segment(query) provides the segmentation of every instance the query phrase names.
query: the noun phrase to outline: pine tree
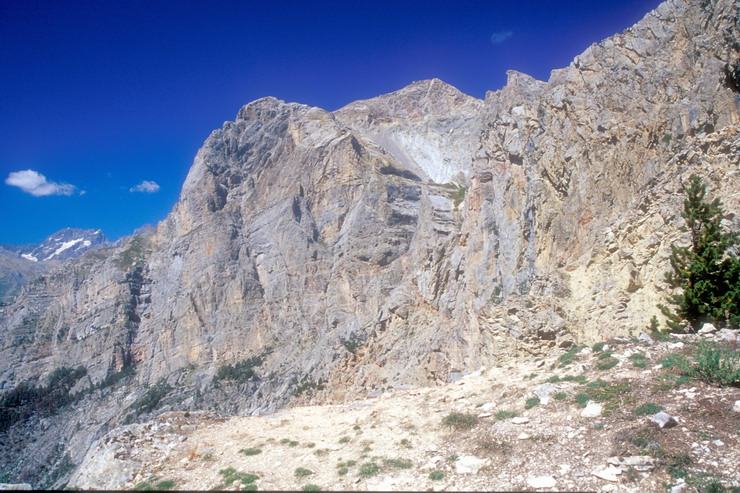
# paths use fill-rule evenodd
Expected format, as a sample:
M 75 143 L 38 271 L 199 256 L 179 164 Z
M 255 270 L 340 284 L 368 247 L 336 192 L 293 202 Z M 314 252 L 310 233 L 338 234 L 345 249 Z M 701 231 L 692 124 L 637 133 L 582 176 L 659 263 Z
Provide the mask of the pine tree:
M 682 330 L 687 322 L 695 329 L 709 321 L 716 325 L 736 328 L 740 322 L 740 260 L 733 250 L 738 243 L 738 234 L 734 232 L 724 232 L 721 223 L 723 212 L 721 200 L 715 199 L 711 202 L 705 201 L 706 187 L 698 176 L 692 174 L 688 186 L 683 189 L 686 195 L 682 216 L 685 220 L 691 237 L 691 245 L 683 247 L 672 244 L 670 260 L 672 271 L 666 272 L 665 279 L 673 288 L 680 288 L 681 292 L 668 297 L 668 302 L 675 306 L 675 311 L 663 305 L 657 305 L 666 317 L 668 328 L 675 331 Z

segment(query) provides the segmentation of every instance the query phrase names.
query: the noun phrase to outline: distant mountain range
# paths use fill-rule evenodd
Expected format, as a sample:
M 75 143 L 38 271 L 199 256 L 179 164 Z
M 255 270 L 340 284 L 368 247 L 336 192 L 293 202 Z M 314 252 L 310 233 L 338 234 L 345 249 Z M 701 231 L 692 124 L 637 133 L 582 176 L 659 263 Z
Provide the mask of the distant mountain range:
M 72 228 L 65 228 L 52 234 L 40 243 L 20 245 L 8 244 L 0 245 L 0 302 L 8 302 L 19 291 L 21 287 L 40 275 L 46 272 L 60 261 L 79 257 L 87 251 L 113 245 L 100 230 Z
M 89 250 L 103 247 L 109 242 L 101 230 L 70 228 L 65 228 L 54 233 L 38 244 L 15 245 L 9 244 L 1 246 L 7 250 L 18 254 L 24 259 L 35 262 L 44 262 L 52 260 L 64 260 L 77 257 Z

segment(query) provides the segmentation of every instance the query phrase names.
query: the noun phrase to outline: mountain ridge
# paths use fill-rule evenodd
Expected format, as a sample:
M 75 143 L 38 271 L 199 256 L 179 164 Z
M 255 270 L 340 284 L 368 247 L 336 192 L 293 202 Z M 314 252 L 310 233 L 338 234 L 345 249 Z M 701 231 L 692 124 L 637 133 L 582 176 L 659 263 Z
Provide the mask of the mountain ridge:
M 289 404 L 337 402 L 400 385 L 436 385 L 524 352 L 537 355 L 559 347 L 640 330 L 668 290 L 662 279 L 671 242 L 679 240 L 680 184 L 692 173 L 700 173 L 730 211 L 738 210 L 738 95 L 723 83 L 726 69 L 738 59 L 737 49 L 723 34 L 735 24 L 730 0 L 702 6 L 701 2 L 670 1 L 642 21 L 639 30 L 663 33 L 642 59 L 635 32 L 629 30 L 589 49 L 569 67 L 554 72 L 547 83 L 510 71 L 507 86 L 479 101 L 432 79 L 333 112 L 265 97 L 241 108 L 235 120 L 214 131 L 199 150 L 173 212 L 155 228 L 115 248 L 93 252 L 26 287 L 0 319 L 0 382 L 5 389 L 45 376 L 61 366 L 82 364 L 88 372 L 83 384 L 95 389 L 77 407 L 88 429 L 69 446 L 70 460 L 77 464 L 91 442 L 130 413 L 116 404 L 123 394 L 141 396 L 162 380 L 171 388 L 160 409 L 213 409 L 228 414 L 267 414 Z M 216 384 L 219 370 L 258 358 L 262 365 L 243 382 Z M 40 443 L 11 456 L 28 459 L 16 474 L 29 478 L 44 455 Z M 71 438 L 75 422 L 55 423 L 51 436 Z M 94 387 L 127 371 L 129 376 L 109 389 Z M 380 119 L 359 109 L 380 106 Z M 428 105 L 427 94 L 440 98 L 436 108 Z M 734 212 L 727 223 L 739 227 Z

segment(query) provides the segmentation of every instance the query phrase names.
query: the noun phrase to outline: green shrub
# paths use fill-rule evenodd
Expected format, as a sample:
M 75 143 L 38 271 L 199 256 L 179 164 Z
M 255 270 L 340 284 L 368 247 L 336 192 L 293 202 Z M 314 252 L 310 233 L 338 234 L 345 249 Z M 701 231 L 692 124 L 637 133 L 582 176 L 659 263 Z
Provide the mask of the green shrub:
M 497 420 L 503 420 L 515 417 L 519 414 L 518 413 L 514 411 L 506 410 L 501 410 L 497 412 L 494 415 Z
M 605 343 L 601 342 L 603 343 L 597 343 L 592 346 L 592 351 L 594 352 L 598 352 L 602 351 L 605 345 Z
M 638 407 L 633 410 L 634 414 L 639 415 L 653 415 L 661 411 L 662 407 L 656 404 L 652 403 L 647 403 Z
M 586 379 L 585 375 L 580 375 L 576 376 L 570 375 L 568 375 L 562 378 L 562 382 L 567 382 L 574 381 L 581 384 L 585 384 L 587 380 Z
M 647 367 L 646 355 L 639 353 L 635 353 L 630 356 L 630 360 L 631 360 L 634 367 L 643 369 Z
M 537 397 L 532 397 L 528 399 L 527 400 L 525 404 L 525 409 L 530 409 L 540 404 L 541 400 Z
M 429 476 L 428 476 L 430 480 L 439 481 L 437 480 L 442 480 L 445 476 L 443 472 L 439 470 L 435 470 L 431 472 L 430 472 Z
M 307 484 L 302 487 L 302 491 L 321 491 L 321 489 L 319 486 L 312 484 Z
M 167 384 L 166 379 L 161 379 L 154 385 L 149 387 L 142 396 L 137 399 L 134 403 L 129 406 L 137 415 L 144 414 L 152 411 L 158 407 L 160 403 L 173 388 Z
M 596 365 L 597 369 L 601 370 L 603 371 L 608 370 L 616 366 L 619 362 L 619 360 L 615 358 L 610 357 L 601 361 Z
M 574 362 L 578 360 L 578 353 L 584 348 L 578 346 L 571 349 L 559 357 L 560 366 L 563 367 L 567 366 Z
M 576 395 L 575 399 L 579 407 L 586 407 L 589 400 L 604 403 L 610 403 L 616 399 L 629 392 L 631 388 L 626 384 L 611 384 L 599 379 L 586 385 L 585 391 Z
M 698 346 L 698 350 L 693 354 L 697 363 L 687 369 L 688 375 L 702 380 L 708 383 L 712 383 L 727 386 L 740 386 L 740 351 L 733 349 L 728 345 L 701 341 Z
M 349 443 L 351 439 L 347 436 L 344 436 L 339 439 L 338 443 L 342 444 Z
M 586 407 L 589 400 L 591 400 L 588 394 L 584 393 L 578 393 L 574 398 L 576 401 L 578 406 L 584 408 Z
M 250 486 L 255 487 L 254 483 L 259 477 L 253 474 L 237 472 L 233 467 L 230 467 L 219 471 L 223 478 L 224 484 L 227 486 L 231 485 L 236 482 L 240 483 L 242 486 L 242 490 L 247 490 Z
M 297 477 L 303 477 L 311 475 L 315 474 L 314 473 L 313 471 L 305 468 L 299 467 L 295 469 L 294 474 Z
M 219 368 L 213 380 L 215 383 L 223 380 L 235 382 L 236 384 L 244 383 L 256 377 L 254 369 L 262 364 L 264 358 L 268 353 L 264 353 L 261 355 L 252 357 L 236 363 L 232 365 L 224 365 Z
M 245 448 L 247 449 L 242 449 L 238 451 L 246 456 L 250 456 L 257 455 L 263 452 L 262 451 L 262 450 L 258 448 Z
M 141 483 L 140 483 L 134 487 L 134 490 L 143 491 L 154 491 L 169 490 L 173 489 L 175 485 L 175 481 L 171 480 L 161 480 L 161 482 L 158 478 L 154 477 L 149 480 Z
M 557 400 L 564 400 L 567 398 L 567 394 L 564 392 L 559 392 L 554 394 L 554 399 Z
M 452 412 L 446 416 L 443 420 L 443 425 L 451 427 L 460 430 L 470 429 L 477 425 L 478 419 L 476 415 L 467 413 Z
M 412 468 L 413 464 L 410 460 L 402 459 L 384 459 L 383 464 L 388 467 L 403 469 L 407 469 Z
M 683 478 L 687 478 L 690 474 L 688 467 L 693 461 L 689 454 L 678 454 L 670 458 L 667 467 L 667 471 L 674 479 Z
M 666 369 L 670 369 L 675 367 L 679 369 L 686 369 L 689 367 L 689 363 L 685 356 L 681 354 L 670 354 L 658 362 Z
M 161 480 L 157 477 L 153 477 L 148 480 L 140 483 L 139 483 L 133 487 L 133 490 L 140 491 L 153 491 L 172 490 L 175 485 L 175 481 L 171 480 Z
M 362 477 L 370 477 L 375 475 L 379 473 L 381 469 L 377 463 L 373 462 L 369 462 L 362 465 L 358 474 Z

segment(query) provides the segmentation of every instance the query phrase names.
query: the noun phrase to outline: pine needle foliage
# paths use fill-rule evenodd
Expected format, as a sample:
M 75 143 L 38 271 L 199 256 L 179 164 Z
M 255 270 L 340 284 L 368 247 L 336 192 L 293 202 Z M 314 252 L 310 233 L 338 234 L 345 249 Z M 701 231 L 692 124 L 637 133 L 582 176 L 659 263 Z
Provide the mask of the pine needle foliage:
M 666 299 L 674 310 L 664 305 L 657 305 L 667 318 L 668 328 L 673 331 L 682 331 L 689 327 L 697 330 L 705 322 L 736 329 L 740 320 L 740 260 L 735 252 L 739 236 L 737 232 L 724 232 L 721 222 L 724 213 L 721 201 L 717 198 L 710 202 L 706 200 L 706 186 L 698 176 L 692 175 L 687 186 L 683 189 L 686 196 L 682 216 L 686 222 L 684 230 L 690 233 L 691 243 L 687 246 L 671 245 L 671 271 L 666 272 L 665 279 L 673 287 L 682 290 Z

